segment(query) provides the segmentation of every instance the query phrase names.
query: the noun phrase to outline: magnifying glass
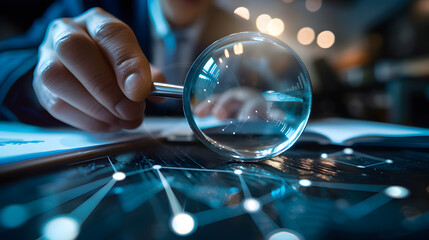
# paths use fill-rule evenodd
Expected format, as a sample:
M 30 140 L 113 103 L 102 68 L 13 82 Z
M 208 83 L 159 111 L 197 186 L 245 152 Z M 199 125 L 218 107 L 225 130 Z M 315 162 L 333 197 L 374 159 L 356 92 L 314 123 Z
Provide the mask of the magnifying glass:
M 215 42 L 202 52 L 192 65 L 187 74 L 184 86 L 179 86 L 161 83 L 154 83 L 154 89 L 150 95 L 163 97 L 182 98 L 184 114 L 192 130 L 202 143 L 219 154 L 242 161 L 256 161 L 275 157 L 290 148 L 297 140 L 306 126 L 311 111 L 311 85 L 308 73 L 301 59 L 292 49 L 278 39 L 264 34 L 253 32 L 243 32 L 230 35 Z

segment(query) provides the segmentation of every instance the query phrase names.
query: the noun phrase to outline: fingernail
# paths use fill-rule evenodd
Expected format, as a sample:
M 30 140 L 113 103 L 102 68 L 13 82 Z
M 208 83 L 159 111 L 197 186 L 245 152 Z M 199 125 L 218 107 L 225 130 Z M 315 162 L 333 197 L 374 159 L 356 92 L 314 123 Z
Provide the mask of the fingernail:
M 139 73 L 131 73 L 126 79 L 124 83 L 124 87 L 125 91 L 129 92 L 133 92 L 137 90 L 142 82 L 143 80 Z

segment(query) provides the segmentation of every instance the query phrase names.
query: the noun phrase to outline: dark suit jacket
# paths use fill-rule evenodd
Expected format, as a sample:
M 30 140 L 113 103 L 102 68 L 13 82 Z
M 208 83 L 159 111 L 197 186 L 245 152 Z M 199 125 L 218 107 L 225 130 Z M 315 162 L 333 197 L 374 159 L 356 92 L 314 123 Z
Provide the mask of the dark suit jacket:
M 128 24 L 134 31 L 142 49 L 149 61 L 152 59 L 150 25 L 149 17 L 146 0 L 59 0 L 53 4 L 47 10 L 41 19 L 36 20 L 28 32 L 21 36 L 17 36 L 0 42 L 0 120 L 4 120 L 19 121 L 32 124 L 41 125 L 56 125 L 61 124 L 50 116 L 39 104 L 32 89 L 33 70 L 37 63 L 37 48 L 43 40 L 49 22 L 56 18 L 67 17 L 73 17 L 82 13 L 88 9 L 97 6 L 102 8 Z M 199 45 L 194 54 L 195 57 L 210 44 L 222 37 L 235 32 L 252 30 L 249 25 L 235 17 L 215 7 L 210 10 L 206 25 L 200 37 Z

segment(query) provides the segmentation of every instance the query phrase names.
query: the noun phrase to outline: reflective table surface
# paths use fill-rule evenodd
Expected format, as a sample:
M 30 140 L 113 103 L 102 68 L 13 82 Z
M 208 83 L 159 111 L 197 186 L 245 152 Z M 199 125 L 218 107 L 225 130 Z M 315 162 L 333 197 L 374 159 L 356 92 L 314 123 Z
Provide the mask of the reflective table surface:
M 0 239 L 213 239 L 411 239 L 428 239 L 429 225 L 429 150 L 401 149 L 324 147 L 316 145 L 297 145 L 280 156 L 258 163 L 238 163 L 230 162 L 198 143 L 178 143 L 156 142 L 136 150 L 68 164 L 53 169 L 2 180 L 0 191 Z

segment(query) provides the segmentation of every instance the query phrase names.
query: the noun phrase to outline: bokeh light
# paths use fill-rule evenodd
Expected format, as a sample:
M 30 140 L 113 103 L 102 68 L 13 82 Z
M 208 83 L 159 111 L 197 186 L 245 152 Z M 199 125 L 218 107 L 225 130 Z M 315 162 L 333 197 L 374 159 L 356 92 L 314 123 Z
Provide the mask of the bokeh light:
M 249 10 L 245 7 L 239 7 L 234 10 L 234 14 L 235 14 L 240 17 L 246 20 L 249 20 L 250 18 L 250 14 Z
M 297 38 L 298 42 L 302 44 L 303 45 L 308 45 L 312 43 L 314 41 L 315 37 L 315 33 L 313 29 L 309 27 L 303 27 L 298 31 Z
M 3 227 L 10 228 L 14 228 L 19 226 L 23 224 L 30 217 L 28 209 L 23 205 L 18 204 L 15 204 L 4 207 L 0 212 L 0 223 Z
M 326 49 L 326 48 L 330 48 L 335 42 L 335 37 L 334 33 L 328 30 L 320 33 L 319 34 L 317 38 L 317 43 L 319 46 L 320 47 Z
M 63 216 L 59 216 L 52 219 L 46 223 L 43 229 L 43 239 L 56 240 L 70 240 L 75 239 L 78 235 L 80 231 L 80 225 L 77 220 L 73 217 L 65 215 L 61 215 Z
M 271 16 L 267 14 L 262 14 L 258 16 L 256 20 L 256 25 L 259 31 L 263 33 L 267 33 L 267 27 L 268 23 L 272 20 Z
M 284 24 L 282 20 L 278 18 L 273 18 L 275 19 L 271 19 L 267 25 L 266 29 L 268 34 L 272 35 L 273 36 L 278 36 L 283 33 L 284 29 Z
M 242 43 L 237 43 L 239 44 L 235 44 L 233 47 L 233 50 L 235 54 L 236 55 L 240 55 L 242 54 L 244 50 L 243 51 L 243 47 Z
M 322 4 L 322 0 L 306 0 L 305 2 L 305 6 L 307 10 L 311 12 L 315 12 L 319 10 L 321 8 Z

